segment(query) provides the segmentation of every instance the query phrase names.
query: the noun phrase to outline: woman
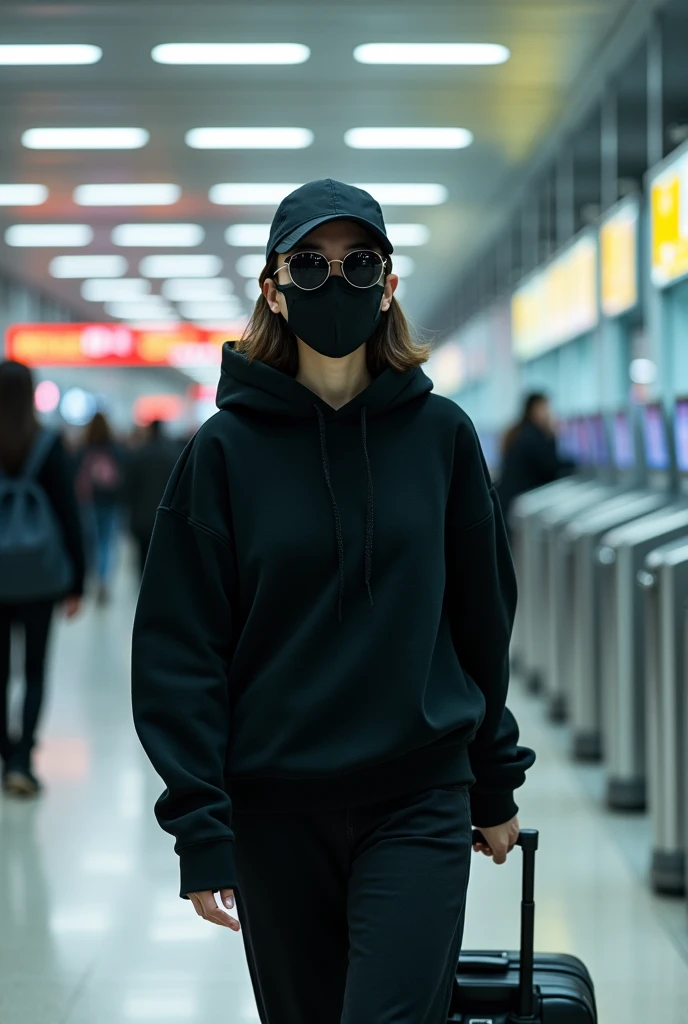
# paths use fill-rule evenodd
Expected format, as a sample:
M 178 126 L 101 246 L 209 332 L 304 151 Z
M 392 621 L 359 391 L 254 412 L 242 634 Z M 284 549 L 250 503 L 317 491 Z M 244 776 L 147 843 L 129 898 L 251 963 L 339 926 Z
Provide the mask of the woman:
M 77 489 L 85 519 L 87 533 L 91 541 L 97 581 L 96 597 L 98 604 L 103 605 L 108 602 L 114 550 L 117 538 L 117 530 L 124 478 L 122 453 L 115 440 L 110 426 L 103 412 L 97 412 L 87 427 L 83 447 L 78 460 Z
M 70 582 L 65 592 L 55 592 L 53 578 L 49 572 L 51 559 L 44 560 L 47 575 L 31 580 L 31 599 L 26 599 L 27 581 L 14 578 L 5 569 L 0 606 L 0 756 L 5 790 L 16 795 L 31 796 L 39 792 L 41 785 L 33 769 L 32 756 L 43 698 L 46 656 L 55 604 L 62 601 L 67 618 L 73 618 L 79 611 L 84 575 L 84 553 L 72 464 L 58 436 L 41 430 L 35 417 L 33 380 L 30 370 L 18 362 L 0 362 L 0 542 L 3 567 L 12 564 L 12 535 L 21 540 L 21 526 L 12 522 L 12 511 L 17 508 L 16 480 L 22 477 L 35 479 L 40 495 L 46 495 L 57 525 L 54 544 L 63 546 Z M 11 739 L 8 720 L 8 687 L 10 676 L 11 632 L 16 625 L 23 630 L 25 683 L 20 734 Z M 37 524 L 25 523 L 28 529 Z
M 518 495 L 555 481 L 572 470 L 573 464 L 560 458 L 557 451 L 555 426 L 549 399 L 543 392 L 532 392 L 525 397 L 521 418 L 506 432 L 502 446 L 502 463 L 499 484 L 497 488 L 504 516 L 508 525 L 511 504 Z
M 394 294 L 397 283 L 380 207 L 366 192 L 328 179 L 307 184 L 284 199 L 273 221 L 260 297 L 238 352 L 225 345 L 217 415 L 203 426 L 175 468 L 156 522 L 134 626 L 133 703 L 138 736 L 168 788 L 156 805 L 159 824 L 174 835 L 181 864 L 181 891 L 204 919 L 239 931 L 239 922 L 224 909 L 236 905 L 261 1021 L 277 1024 L 445 1023 L 461 939 L 473 821 L 485 834 L 484 852 L 502 864 L 519 832 L 513 793 L 535 756 L 517 745 L 518 728 L 504 705 L 508 682 L 508 646 L 516 594 L 503 525 L 472 424 L 454 403 L 429 394 L 432 385 L 419 368 L 428 353 L 414 345 Z

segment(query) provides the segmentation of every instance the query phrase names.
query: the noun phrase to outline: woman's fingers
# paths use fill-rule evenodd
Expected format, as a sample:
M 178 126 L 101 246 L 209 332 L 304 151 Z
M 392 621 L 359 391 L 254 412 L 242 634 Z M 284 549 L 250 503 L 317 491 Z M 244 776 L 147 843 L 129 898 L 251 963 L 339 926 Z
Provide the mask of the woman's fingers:
M 231 916 L 228 912 L 218 905 L 215 893 L 211 891 L 202 891 L 204 892 L 190 893 L 189 895 L 198 915 L 202 917 L 208 922 L 237 931 L 241 930 L 238 920 Z M 226 898 L 233 897 L 232 890 L 222 890 Z

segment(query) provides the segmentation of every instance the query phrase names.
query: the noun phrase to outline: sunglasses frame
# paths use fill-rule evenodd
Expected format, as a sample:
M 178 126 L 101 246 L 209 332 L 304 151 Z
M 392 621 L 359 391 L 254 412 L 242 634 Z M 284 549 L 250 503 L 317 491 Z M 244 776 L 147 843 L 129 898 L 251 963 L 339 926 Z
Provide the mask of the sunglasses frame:
M 384 276 L 388 260 L 383 258 L 380 254 L 371 249 L 352 250 L 343 260 L 329 260 L 321 253 L 316 250 L 305 250 L 294 253 L 286 259 L 284 264 L 275 270 L 275 275 L 278 275 L 280 271 L 286 269 L 292 284 L 301 290 L 308 291 L 314 291 L 324 286 L 330 278 L 332 264 L 337 263 L 342 264 L 342 276 L 351 286 L 360 290 L 367 290 L 378 285 Z M 314 254 L 324 260 L 328 265 L 328 274 L 324 281 L 314 288 L 305 288 L 297 283 L 292 277 L 290 265 L 292 259 L 297 255 Z M 356 285 L 347 278 L 344 272 L 343 264 L 348 257 L 355 255 L 360 252 L 375 253 L 381 260 L 380 274 L 377 279 L 369 285 L 363 286 Z

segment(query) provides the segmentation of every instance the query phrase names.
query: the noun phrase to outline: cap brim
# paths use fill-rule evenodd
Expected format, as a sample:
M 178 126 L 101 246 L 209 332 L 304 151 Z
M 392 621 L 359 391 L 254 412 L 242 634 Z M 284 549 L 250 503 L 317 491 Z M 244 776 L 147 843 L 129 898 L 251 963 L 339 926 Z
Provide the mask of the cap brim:
M 286 253 L 314 229 L 324 223 L 336 220 L 350 220 L 364 225 L 376 239 L 387 254 L 393 253 L 393 247 L 390 241 L 384 233 L 380 231 L 378 227 L 370 221 L 364 218 L 339 214 L 316 218 L 306 222 L 293 231 L 276 246 L 273 251 L 279 253 Z

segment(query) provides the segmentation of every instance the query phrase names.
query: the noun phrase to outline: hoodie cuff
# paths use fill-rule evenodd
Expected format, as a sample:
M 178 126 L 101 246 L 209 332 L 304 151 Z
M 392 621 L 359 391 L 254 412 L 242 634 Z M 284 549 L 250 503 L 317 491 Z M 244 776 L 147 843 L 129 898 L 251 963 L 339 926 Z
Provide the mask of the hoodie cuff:
M 180 860 L 180 898 L 188 898 L 189 893 L 204 891 L 218 891 L 222 889 L 232 889 L 236 887 L 233 851 L 233 841 L 222 839 L 185 847 L 178 851 Z
M 470 792 L 471 820 L 474 828 L 490 828 L 505 824 L 513 819 L 518 813 L 519 809 L 513 798 L 513 792 L 507 791 L 499 793 L 493 792 L 482 792 L 475 787 Z

